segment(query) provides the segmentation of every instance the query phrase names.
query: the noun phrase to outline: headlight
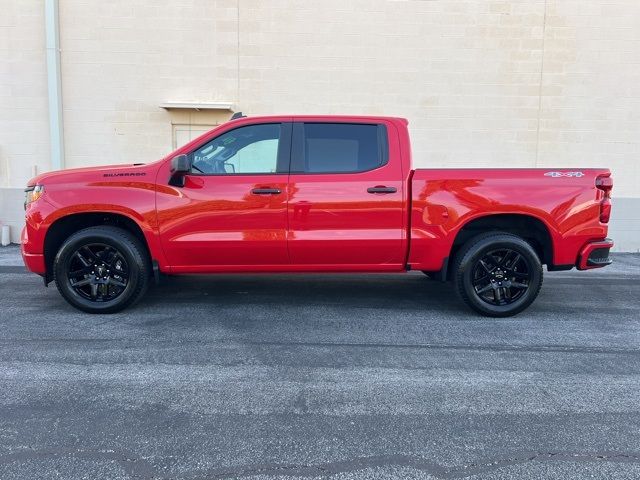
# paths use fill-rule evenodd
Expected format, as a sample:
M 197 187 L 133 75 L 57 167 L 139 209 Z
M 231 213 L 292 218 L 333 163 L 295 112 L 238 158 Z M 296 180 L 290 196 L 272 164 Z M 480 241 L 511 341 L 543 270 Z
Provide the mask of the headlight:
M 34 202 L 40 198 L 44 193 L 44 185 L 37 185 L 35 186 L 29 187 L 25 190 L 26 196 L 24 205 L 25 209 L 30 204 Z

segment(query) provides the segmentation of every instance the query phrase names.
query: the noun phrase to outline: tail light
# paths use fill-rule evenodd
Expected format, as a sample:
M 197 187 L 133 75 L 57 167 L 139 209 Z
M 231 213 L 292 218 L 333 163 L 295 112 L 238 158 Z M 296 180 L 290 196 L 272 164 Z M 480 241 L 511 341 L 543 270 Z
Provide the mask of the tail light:
M 603 192 L 603 197 L 600 204 L 600 222 L 604 223 L 608 223 L 610 219 L 611 211 L 611 193 L 613 186 L 613 180 L 609 174 L 605 174 L 597 177 L 596 180 L 596 185 L 597 189 Z

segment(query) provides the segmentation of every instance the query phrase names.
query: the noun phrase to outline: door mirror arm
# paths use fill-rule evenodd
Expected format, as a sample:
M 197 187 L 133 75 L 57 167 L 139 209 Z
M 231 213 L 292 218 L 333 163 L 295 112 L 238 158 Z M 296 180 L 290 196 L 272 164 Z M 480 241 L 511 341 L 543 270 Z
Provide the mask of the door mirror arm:
M 191 172 L 192 163 L 189 155 L 181 154 L 173 157 L 171 161 L 169 185 L 179 187 L 183 187 L 185 183 L 185 176 Z

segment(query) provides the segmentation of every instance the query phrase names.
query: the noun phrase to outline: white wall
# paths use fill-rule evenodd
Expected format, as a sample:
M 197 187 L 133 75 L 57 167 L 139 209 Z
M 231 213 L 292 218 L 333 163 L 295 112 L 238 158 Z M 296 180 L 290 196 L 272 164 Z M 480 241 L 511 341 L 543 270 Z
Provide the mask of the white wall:
M 351 113 L 401 115 L 410 118 L 415 162 L 418 167 L 577 167 L 604 166 L 612 168 L 615 178 L 615 201 L 612 229 L 620 250 L 640 250 L 639 188 L 640 116 L 640 3 L 636 0 L 325 0 L 317 3 L 304 0 L 153 0 L 97 2 L 93 0 L 66 0 L 60 3 L 61 48 L 66 162 L 69 167 L 110 163 L 150 161 L 172 150 L 173 124 L 211 125 L 223 121 L 230 113 L 168 112 L 158 105 L 170 100 L 231 102 L 248 114 L 297 113 Z M 48 145 L 43 0 L 0 0 L 0 186 L 22 188 L 36 164 L 40 170 L 48 168 Z M 0 204 L 0 221 L 22 206 Z

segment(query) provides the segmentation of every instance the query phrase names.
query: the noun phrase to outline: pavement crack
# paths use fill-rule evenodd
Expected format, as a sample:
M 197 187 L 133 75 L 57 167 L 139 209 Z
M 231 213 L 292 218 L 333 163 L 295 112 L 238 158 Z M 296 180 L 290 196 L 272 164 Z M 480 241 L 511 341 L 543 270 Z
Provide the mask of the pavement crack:
M 518 455 L 480 461 L 458 466 L 444 466 L 421 457 L 404 455 L 385 455 L 356 458 L 349 460 L 330 462 L 312 465 L 302 464 L 259 464 L 229 468 L 213 469 L 188 478 L 195 480 L 220 480 L 236 478 L 244 478 L 260 475 L 276 477 L 280 476 L 299 477 L 325 477 L 367 469 L 393 466 L 400 467 L 412 468 L 442 479 L 451 479 L 462 478 L 499 469 L 507 466 L 526 463 L 533 461 L 543 462 L 554 461 L 640 463 L 640 453 L 600 452 L 586 453 L 564 452 L 526 452 Z
M 0 464 L 6 464 L 16 462 L 21 462 L 41 459 L 49 457 L 53 458 L 60 457 L 71 457 L 86 460 L 112 460 L 118 462 L 123 468 L 126 473 L 133 478 L 144 479 L 157 478 L 154 467 L 146 460 L 136 456 L 130 452 L 118 451 L 110 449 L 73 449 L 54 448 L 50 449 L 26 449 L 6 454 L 0 455 Z
M 636 453 L 602 452 L 597 453 L 553 452 L 532 452 L 510 457 L 506 457 L 497 459 L 471 463 L 467 465 L 447 469 L 441 477 L 446 479 L 453 478 L 462 478 L 499 469 L 503 467 L 535 461 L 541 462 L 554 461 L 585 462 L 604 462 L 627 463 L 640 463 L 640 452 Z
M 49 449 L 33 450 L 29 449 L 2 455 L 0 455 L 0 464 L 34 460 L 50 457 L 72 457 L 87 460 L 112 460 L 118 462 L 129 476 L 136 479 L 166 479 L 187 478 L 193 480 L 219 480 L 251 477 L 255 475 L 301 477 L 325 477 L 368 469 L 395 466 L 415 469 L 442 479 L 456 479 L 496 470 L 508 466 L 535 461 L 541 462 L 558 461 L 581 462 L 607 462 L 640 464 L 640 452 L 526 452 L 516 455 L 478 461 L 458 466 L 445 466 L 418 456 L 402 455 L 382 455 L 356 458 L 338 461 L 314 464 L 281 464 L 271 463 L 215 468 L 206 471 L 179 476 L 158 474 L 152 463 L 129 452 L 117 451 L 109 449 Z

